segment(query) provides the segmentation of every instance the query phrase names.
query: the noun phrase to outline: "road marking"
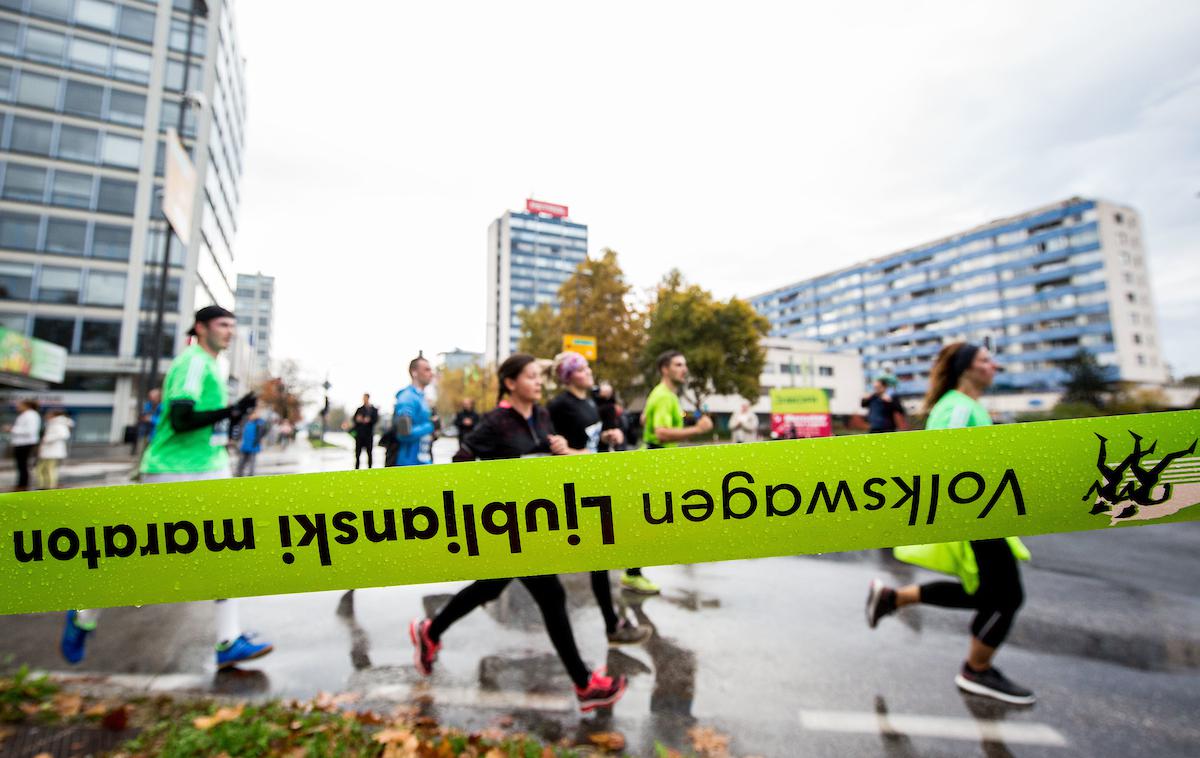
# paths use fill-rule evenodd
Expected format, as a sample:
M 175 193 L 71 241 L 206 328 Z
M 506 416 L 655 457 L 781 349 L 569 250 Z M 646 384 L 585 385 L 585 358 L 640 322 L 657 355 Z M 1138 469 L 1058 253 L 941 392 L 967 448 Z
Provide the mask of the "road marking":
M 905 714 L 882 714 L 874 712 L 803 710 L 798 714 L 803 728 L 818 731 L 942 738 L 958 740 L 1068 747 L 1068 742 L 1060 733 L 1048 725 L 1032 722 L 1014 722 L 967 718 L 939 717 Z

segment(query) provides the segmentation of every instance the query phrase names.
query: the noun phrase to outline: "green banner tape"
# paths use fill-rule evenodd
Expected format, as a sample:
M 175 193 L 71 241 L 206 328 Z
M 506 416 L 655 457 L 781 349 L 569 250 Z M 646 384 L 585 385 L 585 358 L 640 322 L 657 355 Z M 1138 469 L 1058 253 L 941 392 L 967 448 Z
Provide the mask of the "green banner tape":
M 359 471 L 0 495 L 0 614 L 155 603 L 815 553 L 1200 519 L 1200 457 L 1196 453 L 1200 411 L 1177 412 L 952 430 Z

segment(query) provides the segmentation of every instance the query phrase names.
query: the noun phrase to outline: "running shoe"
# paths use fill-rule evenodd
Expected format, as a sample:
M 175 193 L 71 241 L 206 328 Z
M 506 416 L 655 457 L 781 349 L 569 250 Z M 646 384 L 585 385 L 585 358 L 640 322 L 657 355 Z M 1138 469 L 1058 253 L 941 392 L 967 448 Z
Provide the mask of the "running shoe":
M 621 585 L 625 589 L 638 594 L 649 595 L 656 595 L 661 593 L 660 587 L 642 575 L 635 575 L 623 574 L 620 580 Z
M 1017 705 L 1031 705 L 1037 700 L 1032 691 L 1010 680 L 993 666 L 981 672 L 974 670 L 964 662 L 962 669 L 955 679 L 956 685 L 963 691 Z
M 82 661 L 85 655 L 85 645 L 88 634 L 94 629 L 82 628 L 77 623 L 77 613 L 74 609 L 66 613 L 65 622 L 60 645 L 60 650 L 66 661 L 72 664 L 77 664 Z
M 897 607 L 895 590 L 884 585 L 880 579 L 875 578 L 870 583 L 866 606 L 866 618 L 868 626 L 872 629 L 876 627 L 879 620 L 895 611 Z
M 586 712 L 602 707 L 611 706 L 621 698 L 625 691 L 627 682 L 625 676 L 612 677 L 606 676 L 606 668 L 602 667 L 592 672 L 587 686 L 583 689 L 575 688 L 581 711 Z
M 218 669 L 225 669 L 233 667 L 243 662 L 259 658 L 266 655 L 272 651 L 274 646 L 270 643 L 256 643 L 249 635 L 243 634 L 230 643 L 218 644 L 216 648 L 216 659 Z
M 650 638 L 653 632 L 650 627 L 639 626 L 622 617 L 618 621 L 616 629 L 606 634 L 610 645 L 640 644 Z
M 414 663 L 418 671 L 425 676 L 430 676 L 433 670 L 433 666 L 442 645 L 433 641 L 429 635 L 429 629 L 432 623 L 430 619 L 417 618 L 412 621 L 409 628 L 410 638 L 414 647 Z

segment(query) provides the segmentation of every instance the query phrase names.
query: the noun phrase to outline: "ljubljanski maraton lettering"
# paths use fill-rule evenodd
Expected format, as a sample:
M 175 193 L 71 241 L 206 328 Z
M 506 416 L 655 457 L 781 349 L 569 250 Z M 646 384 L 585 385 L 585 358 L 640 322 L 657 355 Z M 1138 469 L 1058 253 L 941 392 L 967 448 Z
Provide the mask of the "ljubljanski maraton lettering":
M 0 613 L 175 601 L 590 570 L 616 567 L 748 558 L 1078 530 L 1200 519 L 1200 477 L 1194 445 L 1200 425 L 1200 411 L 940 431 L 476 463 L 0 495 Z M 1112 519 L 1098 481 L 1114 478 L 1125 450 L 1096 452 L 1096 439 L 1130 439 L 1130 435 L 1178 453 L 1140 487 L 1148 490 L 1135 519 Z

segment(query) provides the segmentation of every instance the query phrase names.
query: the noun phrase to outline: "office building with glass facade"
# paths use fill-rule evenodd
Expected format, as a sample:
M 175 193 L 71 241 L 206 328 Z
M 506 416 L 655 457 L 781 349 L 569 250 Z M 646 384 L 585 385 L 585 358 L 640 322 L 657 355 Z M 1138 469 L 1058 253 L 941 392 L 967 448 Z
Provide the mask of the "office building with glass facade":
M 508 211 L 489 225 L 487 256 L 487 303 L 485 360 L 496 365 L 516 350 L 520 336 L 520 311 L 545 303 L 557 308 L 559 287 L 587 257 L 587 226 L 564 217 L 534 212 Z
M 240 371 L 245 374 L 244 380 L 252 387 L 270 375 L 275 278 L 260 273 L 254 274 L 238 274 L 235 295 L 236 307 L 234 311 L 238 321 L 237 340 L 246 343 L 249 349 L 246 353 L 249 364 L 244 369 L 231 359 L 233 373 Z
M 167 128 L 177 128 L 181 109 L 186 109 L 181 136 L 197 171 L 187 246 L 171 233 L 162 370 L 184 344 L 193 311 L 212 302 L 234 308 L 233 240 L 236 229 L 246 109 L 242 58 L 227 0 L 85 0 L 0 0 L 0 324 L 24 334 L 60 344 L 69 350 L 65 382 L 40 395 L 45 404 L 66 406 L 77 421 L 76 441 L 118 441 L 125 425 L 133 423 L 153 325 L 167 234 L 161 206 Z
M 990 343 L 1003 370 L 997 377 L 995 391 L 1014 393 L 1059 391 L 1067 377 L 1062 364 L 1083 348 L 1096 356 L 1111 380 L 1150 384 L 1166 382 L 1168 369 L 1162 358 L 1140 217 L 1132 208 L 1092 199 L 1074 198 L 993 222 L 936 241 L 782 287 L 750 298 L 755 308 L 770 320 L 772 336 L 820 340 L 832 350 L 857 350 L 861 355 L 868 380 L 881 373 L 894 372 L 900 381 L 899 393 L 910 396 L 925 393 L 932 361 L 943 344 L 960 339 Z

